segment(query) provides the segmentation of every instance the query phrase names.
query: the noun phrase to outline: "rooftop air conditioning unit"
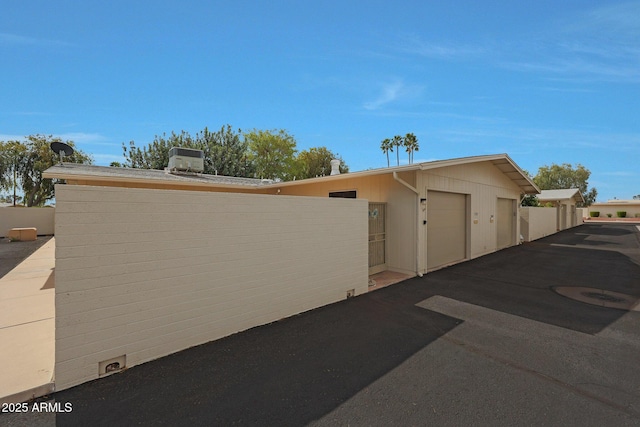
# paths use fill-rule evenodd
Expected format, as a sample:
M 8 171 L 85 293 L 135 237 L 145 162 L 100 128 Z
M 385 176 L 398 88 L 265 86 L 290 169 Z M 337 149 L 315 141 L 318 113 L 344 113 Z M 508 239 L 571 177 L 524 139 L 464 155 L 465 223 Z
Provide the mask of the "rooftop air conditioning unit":
M 169 170 L 196 172 L 200 173 L 204 171 L 204 154 L 202 150 L 174 147 L 169 150 L 169 162 L 168 166 Z

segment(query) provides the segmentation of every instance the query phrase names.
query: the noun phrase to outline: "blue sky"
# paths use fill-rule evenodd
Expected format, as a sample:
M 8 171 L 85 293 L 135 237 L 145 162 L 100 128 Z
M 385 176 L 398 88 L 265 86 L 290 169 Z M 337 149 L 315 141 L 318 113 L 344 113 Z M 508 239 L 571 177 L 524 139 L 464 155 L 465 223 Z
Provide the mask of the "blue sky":
M 413 131 L 421 145 L 414 162 L 506 152 L 523 168 L 535 174 L 539 166 L 555 163 L 581 163 L 593 172 L 589 184 L 598 188 L 598 200 L 629 199 L 640 191 L 640 1 L 386 1 L 135 1 L 3 1 L 0 16 L 0 141 L 41 132 L 72 140 L 100 165 L 122 160 L 121 143 L 133 140 L 140 146 L 153 140 L 154 135 L 184 130 L 194 133 L 206 127 L 217 129 L 228 123 L 237 129 L 286 129 L 297 138 L 299 150 L 322 145 L 341 155 L 353 171 L 386 166 L 386 158 L 379 148 L 381 139 Z M 401 162 L 407 163 L 407 153 L 401 153 Z

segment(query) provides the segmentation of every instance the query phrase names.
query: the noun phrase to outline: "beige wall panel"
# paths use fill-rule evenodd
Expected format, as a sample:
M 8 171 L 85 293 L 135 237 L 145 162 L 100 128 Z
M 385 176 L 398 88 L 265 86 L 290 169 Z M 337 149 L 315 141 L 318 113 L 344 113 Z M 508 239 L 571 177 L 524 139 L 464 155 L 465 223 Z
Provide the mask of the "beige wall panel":
M 393 179 L 392 175 L 388 174 L 314 183 L 304 184 L 289 187 L 285 186 L 281 187 L 279 195 L 301 195 L 323 197 L 328 197 L 330 192 L 356 190 L 358 199 L 365 199 L 372 202 L 387 202 L 387 268 L 391 270 L 414 274 L 416 270 L 416 247 L 415 240 L 417 216 L 417 195 Z M 415 185 L 415 172 L 399 173 L 399 177 L 411 185 Z
M 613 219 L 617 217 L 616 212 L 621 211 L 626 212 L 626 218 L 634 218 L 636 214 L 640 215 L 640 204 L 627 204 L 621 203 L 617 204 L 609 203 L 603 203 L 599 204 L 594 204 L 587 208 L 585 217 L 589 217 L 589 212 L 595 211 L 600 212 L 599 216 L 607 218 L 607 214 L 611 214 Z
M 520 188 L 497 168 L 489 162 L 462 165 L 438 169 L 423 172 L 422 181 L 425 192 L 431 190 L 460 193 L 470 195 L 470 213 L 469 218 L 470 226 L 469 230 L 470 240 L 469 257 L 474 258 L 497 250 L 497 233 L 496 210 L 498 198 L 503 198 L 519 200 L 520 194 Z M 519 218 L 516 218 L 516 237 L 519 232 Z M 424 266 L 427 260 L 422 260 Z
M 429 191 L 427 195 L 428 204 L 427 211 L 427 268 L 430 269 L 454 263 L 465 259 L 467 234 L 466 196 L 463 194 Z
M 2 207 L 0 210 L 0 235 L 7 236 L 9 232 L 12 228 L 30 228 L 35 227 L 37 230 L 37 235 L 54 235 L 55 208 L 49 207 Z
M 102 179 L 98 180 L 82 179 L 75 179 L 71 178 L 66 180 L 68 184 L 73 185 L 104 186 L 108 187 L 127 188 L 165 189 L 174 190 L 196 191 L 207 192 L 222 192 L 245 193 L 262 193 L 262 191 L 257 188 L 249 187 L 245 188 L 239 187 L 235 188 L 213 187 L 188 185 L 184 185 L 171 183 L 160 183 L 125 181 L 111 181 Z
M 497 213 L 496 217 L 497 223 L 497 248 L 502 249 L 511 246 L 515 244 L 514 229 L 515 216 L 516 214 L 515 201 L 511 199 L 499 198 L 497 200 Z
M 367 201 L 360 200 L 196 192 L 164 190 L 57 185 L 56 196 L 59 209 L 56 220 L 56 386 L 60 390 L 98 377 L 98 362 L 126 354 L 128 367 L 240 331 L 346 298 L 347 290 L 355 289 L 356 294 L 367 292 Z
M 542 207 L 520 207 L 521 227 L 521 234 L 523 235 L 524 241 L 528 242 L 556 233 L 557 227 L 556 208 Z

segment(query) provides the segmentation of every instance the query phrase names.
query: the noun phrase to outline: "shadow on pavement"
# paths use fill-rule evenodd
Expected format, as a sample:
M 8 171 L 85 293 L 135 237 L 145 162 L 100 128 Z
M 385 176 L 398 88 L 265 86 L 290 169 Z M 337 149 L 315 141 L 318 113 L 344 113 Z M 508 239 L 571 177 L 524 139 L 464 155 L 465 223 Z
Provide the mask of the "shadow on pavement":
M 568 299 L 555 293 L 551 287 L 566 286 L 587 287 L 612 291 L 640 297 L 640 265 L 619 250 L 626 249 L 640 254 L 640 246 L 635 226 L 597 225 L 584 226 L 564 231 L 543 239 L 517 247 L 510 248 L 461 264 L 429 274 L 420 280 L 426 285 L 431 293 L 530 319 L 590 334 L 597 333 L 624 315 L 626 311 L 595 306 Z M 597 248 L 588 246 L 595 241 L 600 243 Z M 603 236 L 609 236 L 606 240 L 596 240 Z
M 0 278 L 1 278 L 32 254 L 38 249 L 51 239 L 52 236 L 38 236 L 36 241 L 20 241 L 12 242 L 7 238 L 0 238 Z
M 315 310 L 196 347 L 133 368 L 128 371 L 57 393 L 55 397 L 58 402 L 73 402 L 73 413 L 57 415 L 58 425 L 119 425 L 124 419 L 128 425 L 146 424 L 185 425 L 304 425 L 325 415 L 461 322 L 455 319 L 414 306 L 415 302 L 428 295 L 410 283 L 400 292 L 391 287 Z
M 370 293 L 180 352 L 109 377 L 56 393 L 57 402 L 73 402 L 73 412 L 57 414 L 58 425 L 157 425 L 304 425 L 321 418 L 383 376 L 399 366 L 410 357 L 460 324 L 460 320 L 420 308 L 415 305 L 435 294 L 584 333 L 595 334 L 628 312 L 585 304 L 560 296 L 550 289 L 555 286 L 582 286 L 599 288 L 640 296 L 640 267 L 627 256 L 613 250 L 589 249 L 584 233 L 610 238 L 609 249 L 620 246 L 633 250 L 640 248 L 635 231 L 598 226 L 579 227 L 533 243 L 511 248 Z

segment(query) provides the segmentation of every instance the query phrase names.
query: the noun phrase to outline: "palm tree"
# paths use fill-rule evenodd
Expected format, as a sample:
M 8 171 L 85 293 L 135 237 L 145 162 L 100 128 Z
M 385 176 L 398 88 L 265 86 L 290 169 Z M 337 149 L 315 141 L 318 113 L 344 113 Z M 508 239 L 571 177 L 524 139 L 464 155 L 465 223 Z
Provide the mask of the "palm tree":
M 390 139 L 387 138 L 382 141 L 380 147 L 382 151 L 386 154 L 388 164 L 388 168 L 390 166 L 389 159 L 389 151 L 393 152 L 393 146 Z
M 397 147 L 396 153 L 397 155 L 397 164 L 399 167 L 399 147 L 404 145 L 403 141 L 403 137 L 397 135 L 395 136 L 394 136 L 391 142 L 394 147 Z
M 414 151 L 419 151 L 419 146 L 417 138 L 413 133 L 407 133 L 405 137 L 404 138 L 404 145 L 408 154 L 409 158 L 409 164 L 413 163 L 413 155 Z

